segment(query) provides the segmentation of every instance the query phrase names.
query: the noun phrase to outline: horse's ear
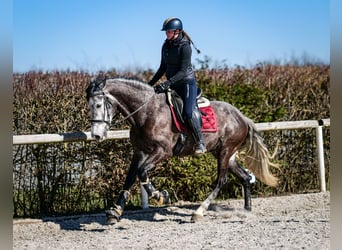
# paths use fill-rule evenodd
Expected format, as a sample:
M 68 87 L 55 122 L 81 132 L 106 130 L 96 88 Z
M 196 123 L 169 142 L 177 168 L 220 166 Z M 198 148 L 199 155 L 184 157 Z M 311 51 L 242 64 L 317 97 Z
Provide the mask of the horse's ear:
M 99 88 L 102 90 L 104 87 L 106 83 L 107 77 L 108 76 L 103 76 L 105 77 L 101 77 L 103 78 L 101 79 Z
M 100 75 L 98 76 L 93 78 L 93 81 L 98 90 L 102 90 L 102 89 L 105 85 L 107 78 L 105 75 Z
M 90 97 L 91 97 L 94 90 L 94 82 L 91 80 L 87 88 L 86 89 L 86 96 L 88 102 Z
M 102 91 L 106 83 L 106 76 L 98 76 L 96 77 L 92 77 L 90 81 L 89 85 L 86 90 L 87 101 L 90 97 L 94 95 L 95 91 L 96 92 Z

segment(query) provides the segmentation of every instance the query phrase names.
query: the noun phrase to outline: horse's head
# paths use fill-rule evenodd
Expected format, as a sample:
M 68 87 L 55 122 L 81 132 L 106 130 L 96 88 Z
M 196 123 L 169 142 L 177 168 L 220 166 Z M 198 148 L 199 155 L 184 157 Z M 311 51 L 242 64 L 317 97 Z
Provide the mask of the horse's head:
M 111 100 L 104 90 L 106 79 L 101 79 L 97 78 L 92 80 L 86 90 L 87 99 L 89 108 L 91 113 L 91 136 L 94 137 L 97 141 L 101 141 L 105 139 L 107 135 L 107 130 L 109 129 L 113 116 L 115 109 L 113 100 Z

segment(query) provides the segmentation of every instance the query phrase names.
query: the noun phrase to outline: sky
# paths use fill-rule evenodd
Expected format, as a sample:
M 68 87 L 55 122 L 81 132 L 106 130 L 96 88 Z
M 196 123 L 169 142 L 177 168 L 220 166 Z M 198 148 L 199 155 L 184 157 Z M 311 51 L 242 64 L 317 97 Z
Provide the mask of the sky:
M 26 72 L 32 70 L 52 71 L 57 70 L 78 70 L 94 72 L 113 69 L 120 71 L 131 70 L 157 70 L 160 62 L 161 47 L 165 39 L 165 32 L 161 31 L 162 23 L 169 17 L 177 17 L 182 20 L 184 29 L 202 52 L 198 55 L 193 48 L 192 61 L 195 67 L 199 67 L 198 61 L 210 58 L 212 67 L 225 65 L 231 67 L 238 65 L 249 67 L 261 62 L 284 62 L 296 58 L 300 60 L 304 58 L 324 63 L 330 64 L 330 2 L 326 0 L 200 0 L 193 1 L 175 0 L 162 1 L 158 0 L 27 0 L 13 0 L 13 72 Z

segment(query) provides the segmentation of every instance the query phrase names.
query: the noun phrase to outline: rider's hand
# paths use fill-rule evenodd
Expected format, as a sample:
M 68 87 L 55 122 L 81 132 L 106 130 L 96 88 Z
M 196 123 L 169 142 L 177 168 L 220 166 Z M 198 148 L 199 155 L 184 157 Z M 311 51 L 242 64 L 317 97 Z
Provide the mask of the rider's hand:
M 155 87 L 154 86 L 155 93 L 160 94 L 158 93 L 163 93 L 167 91 L 171 84 L 171 82 L 167 81 L 165 82 L 164 82 L 160 84 Z

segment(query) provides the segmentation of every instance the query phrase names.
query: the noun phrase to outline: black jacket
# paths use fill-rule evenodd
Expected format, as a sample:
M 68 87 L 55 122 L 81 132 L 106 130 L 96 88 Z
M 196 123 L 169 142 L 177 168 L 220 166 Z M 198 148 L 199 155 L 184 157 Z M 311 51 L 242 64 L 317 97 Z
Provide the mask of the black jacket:
M 181 84 L 185 82 L 189 79 L 194 78 L 194 75 L 191 64 L 191 57 L 192 49 L 191 51 L 190 41 L 180 33 L 178 37 L 174 40 L 168 40 L 166 39 L 162 47 L 161 58 L 161 62 L 159 68 L 156 73 L 152 79 L 149 83 L 151 85 L 155 84 L 165 73 L 167 78 L 171 82 L 171 86 Z

